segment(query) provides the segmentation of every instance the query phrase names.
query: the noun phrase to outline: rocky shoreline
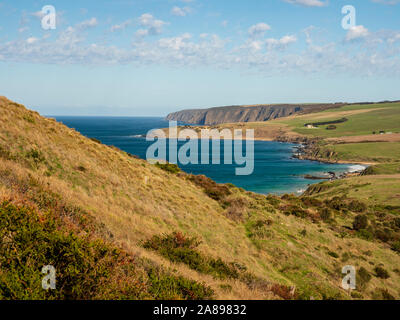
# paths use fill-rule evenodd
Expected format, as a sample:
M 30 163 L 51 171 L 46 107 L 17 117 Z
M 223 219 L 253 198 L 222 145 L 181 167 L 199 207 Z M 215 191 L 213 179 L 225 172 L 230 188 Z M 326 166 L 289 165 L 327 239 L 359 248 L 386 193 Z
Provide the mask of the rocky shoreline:
M 305 175 L 304 178 L 311 180 L 327 180 L 331 181 L 341 179 L 358 176 L 362 175 L 367 168 L 367 164 L 363 164 L 359 162 L 342 161 L 338 160 L 333 160 L 332 157 L 336 154 L 332 151 L 321 155 L 320 149 L 317 144 L 323 140 L 320 138 L 296 137 L 294 138 L 286 136 L 282 137 L 278 137 L 275 141 L 290 143 L 294 143 L 300 145 L 296 148 L 296 152 L 293 153 L 293 157 L 300 160 L 304 160 L 317 161 L 322 163 L 337 164 L 350 164 L 359 165 L 363 169 L 352 171 L 348 171 L 338 176 L 335 172 L 327 172 L 327 177 L 314 176 L 310 175 Z

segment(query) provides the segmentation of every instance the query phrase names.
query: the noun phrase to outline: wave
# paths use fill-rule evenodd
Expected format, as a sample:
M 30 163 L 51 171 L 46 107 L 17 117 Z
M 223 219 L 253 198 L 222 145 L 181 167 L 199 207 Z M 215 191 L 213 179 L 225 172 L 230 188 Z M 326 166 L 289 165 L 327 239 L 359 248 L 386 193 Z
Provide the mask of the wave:
M 143 138 L 146 136 L 142 134 L 137 134 L 139 135 L 132 135 L 128 137 L 135 138 Z
M 350 167 L 349 165 L 348 172 L 350 172 L 351 173 L 365 170 L 367 167 L 368 166 L 358 165 L 351 165 Z

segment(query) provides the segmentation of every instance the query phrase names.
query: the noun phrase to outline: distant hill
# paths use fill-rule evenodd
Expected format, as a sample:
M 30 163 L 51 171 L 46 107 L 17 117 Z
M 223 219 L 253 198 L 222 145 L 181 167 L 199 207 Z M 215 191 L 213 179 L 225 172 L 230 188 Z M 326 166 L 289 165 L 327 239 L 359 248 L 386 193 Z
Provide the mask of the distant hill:
M 297 114 L 301 114 L 322 111 L 327 109 L 336 108 L 343 106 L 343 103 L 338 103 L 334 104 L 292 104 L 270 105 L 260 105 L 234 106 L 216 107 L 208 109 L 201 109 L 185 110 L 169 114 L 165 119 L 170 120 L 179 121 L 191 124 L 208 125 L 213 125 L 225 123 L 244 122 L 253 122 L 266 121 L 289 116 Z

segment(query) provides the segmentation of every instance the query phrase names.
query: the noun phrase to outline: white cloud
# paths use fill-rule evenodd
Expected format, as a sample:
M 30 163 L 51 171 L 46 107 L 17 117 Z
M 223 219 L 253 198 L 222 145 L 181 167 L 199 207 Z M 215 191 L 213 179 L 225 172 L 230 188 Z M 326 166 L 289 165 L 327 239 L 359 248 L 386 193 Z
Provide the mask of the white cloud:
M 128 20 L 120 24 L 118 24 L 111 26 L 111 32 L 119 31 L 122 30 L 126 29 L 130 24 L 131 26 L 132 21 L 130 20 Z
M 44 13 L 42 11 L 39 11 L 31 13 L 31 15 L 39 19 L 42 19 L 44 17 Z
M 33 44 L 38 41 L 38 39 L 34 37 L 31 37 L 27 39 L 26 42 L 26 43 L 31 44 Z
M 288 3 L 302 5 L 302 6 L 315 7 L 322 7 L 327 5 L 328 4 L 327 0 L 326 2 L 318 0 L 283 0 Z
M 138 30 L 137 30 L 135 34 L 136 34 L 137 37 L 143 37 L 149 35 L 149 31 L 146 29 L 140 29 Z
M 159 42 L 160 47 L 165 48 L 167 48 L 175 50 L 179 50 L 188 44 L 184 41 L 186 41 L 190 39 L 192 37 L 191 34 L 187 33 L 177 37 L 160 39 Z
M 21 33 L 25 32 L 29 30 L 29 27 L 25 26 L 26 27 L 20 27 L 18 30 L 19 33 Z
M 361 25 L 357 26 L 355 26 L 350 28 L 346 36 L 346 41 L 352 41 L 358 39 L 367 37 L 369 34 L 369 33 L 368 29 Z
M 251 26 L 248 30 L 249 35 L 253 37 L 256 36 L 260 35 L 264 35 L 266 31 L 270 30 L 271 28 L 268 24 L 264 23 L 258 23 L 258 24 Z
M 355 74 L 359 76 L 382 75 L 380 74 L 400 76 L 400 31 L 367 32 L 368 36 L 356 46 L 348 45 L 344 51 L 343 42 L 328 42 L 322 37 L 313 38 L 314 28 L 307 28 L 301 38 L 291 35 L 274 38 L 248 38 L 241 42 L 233 42 L 228 38 L 221 38 L 215 34 L 204 34 L 197 36 L 186 33 L 169 37 L 136 39 L 129 48 L 89 42 L 86 33 L 81 31 L 97 25 L 97 20 L 91 19 L 59 31 L 49 38 L 27 38 L 6 42 L 0 42 L 0 55 L 3 61 L 45 64 L 107 65 L 114 64 L 124 65 L 129 64 L 136 66 L 145 65 L 163 65 L 175 67 L 187 66 L 220 68 L 225 69 L 239 68 L 243 70 L 256 71 L 268 76 L 279 74 Z M 160 26 L 152 16 L 142 16 L 140 32 L 147 36 L 151 27 Z M 288 46 L 302 39 L 306 49 L 289 50 Z M 366 33 L 353 30 L 352 40 Z
M 82 22 L 77 25 L 77 28 L 83 30 L 81 29 L 85 29 L 97 26 L 98 24 L 98 23 L 97 19 L 93 17 L 94 18 L 89 19 Z
M 269 38 L 265 40 L 258 40 L 250 39 L 245 42 L 240 48 L 241 49 L 253 51 L 260 51 L 264 48 L 268 48 L 266 49 L 271 50 L 277 49 L 280 50 L 285 49 L 288 45 L 297 41 L 296 37 L 292 35 L 287 35 L 279 39 L 271 38 Z
M 287 35 L 279 39 L 270 38 L 266 40 L 267 47 L 270 49 L 280 47 L 278 48 L 283 48 L 287 46 L 292 43 L 294 43 L 298 40 L 297 39 L 295 36 L 291 35 Z
M 185 7 L 181 8 L 177 6 L 176 6 L 172 8 L 171 13 L 172 15 L 184 17 L 185 16 L 192 11 L 190 7 Z
M 399 33 L 395 33 L 392 37 L 391 35 L 387 40 L 387 41 L 389 44 L 393 44 L 398 41 L 400 42 L 400 32 L 397 32 Z
M 399 3 L 400 3 L 400 0 L 372 0 L 372 2 L 377 3 L 379 3 L 389 5 L 395 5 Z
M 167 23 L 161 20 L 154 18 L 154 16 L 148 13 L 145 13 L 139 17 L 139 25 L 145 28 L 146 29 L 141 29 L 135 34 L 148 35 L 157 35 L 162 33 L 163 25 L 164 27 Z

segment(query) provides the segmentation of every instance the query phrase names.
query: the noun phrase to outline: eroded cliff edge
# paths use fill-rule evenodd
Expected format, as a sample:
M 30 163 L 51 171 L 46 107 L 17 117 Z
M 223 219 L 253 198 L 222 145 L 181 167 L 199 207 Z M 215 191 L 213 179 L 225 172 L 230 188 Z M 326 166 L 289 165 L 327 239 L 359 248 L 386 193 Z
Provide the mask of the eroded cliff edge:
M 243 106 L 236 106 L 216 107 L 208 109 L 196 109 L 179 111 L 170 114 L 165 118 L 168 120 L 179 121 L 190 124 L 209 125 L 213 125 L 225 123 L 242 122 L 253 122 L 266 121 L 279 118 L 286 117 L 297 114 L 301 114 L 320 111 L 332 108 L 336 108 L 344 105 L 340 103 L 335 104 L 300 104 L 292 105 L 288 104 L 280 105 L 265 105 Z

